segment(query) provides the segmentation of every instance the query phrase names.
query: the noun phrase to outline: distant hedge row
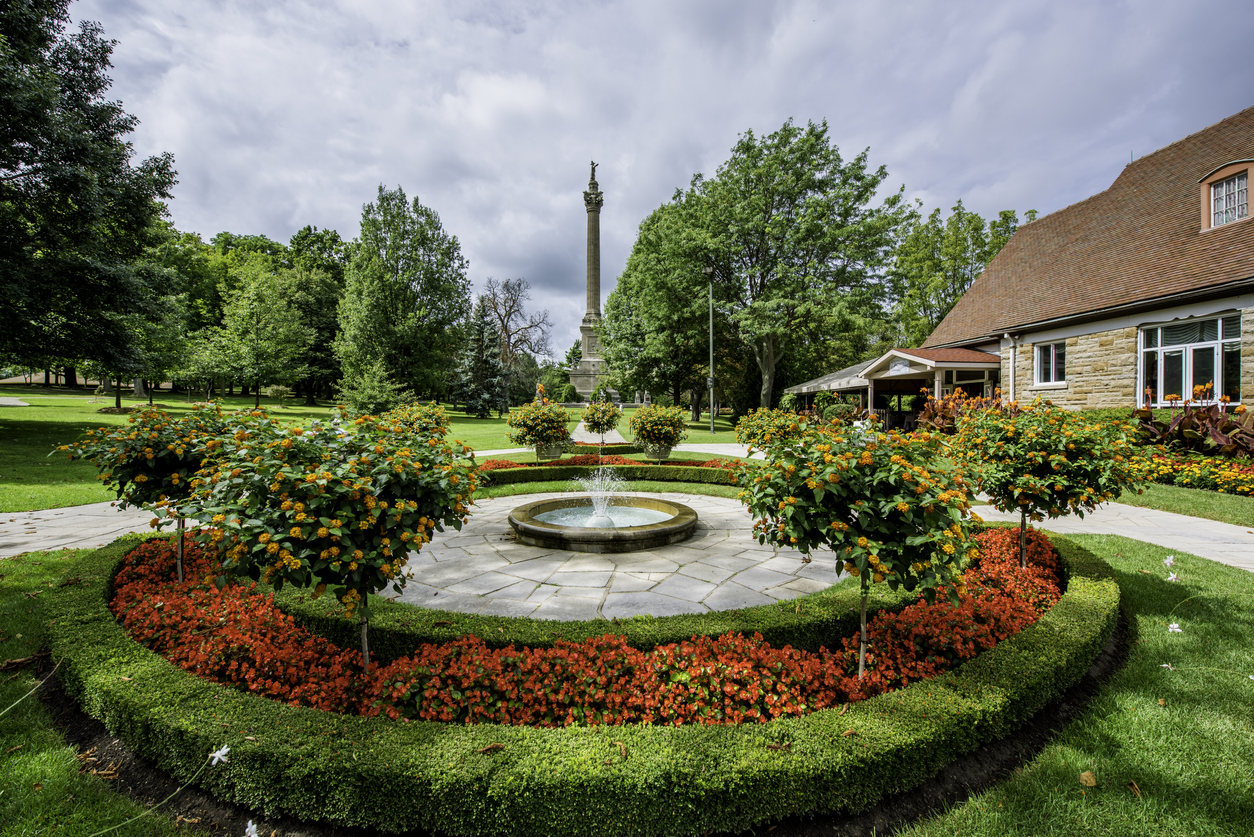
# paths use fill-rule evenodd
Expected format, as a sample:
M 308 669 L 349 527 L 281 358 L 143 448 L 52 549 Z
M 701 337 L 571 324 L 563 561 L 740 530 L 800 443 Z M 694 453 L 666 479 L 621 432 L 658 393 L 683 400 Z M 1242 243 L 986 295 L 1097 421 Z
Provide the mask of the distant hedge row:
M 672 465 L 642 465 L 614 465 L 614 473 L 626 480 L 643 480 L 728 485 L 736 485 L 734 473 L 725 468 Z M 579 466 L 547 465 L 543 467 L 525 468 L 511 468 L 481 472 L 481 481 L 487 485 L 504 485 L 548 481 L 566 481 L 588 476 L 595 470 L 597 466 Z
M 51 642 L 67 690 L 140 756 L 183 781 L 196 772 L 211 751 L 230 745 L 230 762 L 204 770 L 199 783 L 213 794 L 266 814 L 390 831 L 424 828 L 456 835 L 683 835 L 746 830 L 790 815 L 861 810 L 884 796 L 912 788 L 967 751 L 1008 733 L 1078 679 L 1109 639 L 1118 614 L 1119 589 L 1109 568 L 1085 550 L 1055 537 L 1069 579 L 1066 593 L 1039 622 L 971 662 L 939 677 L 838 710 L 738 727 L 601 726 L 548 729 L 425 722 L 397 723 L 286 706 L 199 680 L 129 639 L 105 607 L 115 569 L 131 544 L 115 544 L 82 557 L 73 571 L 82 583 L 51 591 Z M 834 639 L 856 619 L 854 594 L 839 587 L 786 604 L 713 614 L 625 620 L 614 627 L 642 646 L 700 633 L 756 630 L 803 647 Z M 606 632 L 611 625 L 465 616 L 380 604 L 375 642 L 393 656 L 411 644 L 474 632 L 491 642 L 542 644 Z M 327 629 L 333 624 L 318 604 L 293 598 L 283 600 L 301 622 Z M 904 603 L 881 598 L 881 608 Z

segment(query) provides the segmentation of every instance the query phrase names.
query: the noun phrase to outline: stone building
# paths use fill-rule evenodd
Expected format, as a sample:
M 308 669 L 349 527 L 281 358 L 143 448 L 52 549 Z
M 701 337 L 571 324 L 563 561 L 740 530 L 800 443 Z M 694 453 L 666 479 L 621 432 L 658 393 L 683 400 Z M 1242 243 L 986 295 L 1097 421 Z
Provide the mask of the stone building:
M 1040 395 L 1068 408 L 1166 406 L 1172 397 L 1189 398 L 1199 386 L 1203 402 L 1226 395 L 1232 403 L 1254 404 L 1254 222 L 1250 222 L 1249 183 L 1254 170 L 1254 107 L 1130 163 L 1107 190 L 1021 227 L 920 348 L 894 349 L 880 357 L 787 389 L 809 403 L 820 390 L 850 395 L 908 426 L 911 415 L 892 416 L 893 401 L 924 390 L 939 397 L 959 389 L 986 396 L 999 387 L 1006 400 L 1030 401 Z
M 1250 108 L 1130 163 L 1107 190 L 1021 227 L 925 342 L 922 351 L 964 347 L 998 355 L 1000 384 L 1006 398 L 1026 402 L 1040 395 L 1069 408 L 1165 406 L 1171 397 L 1190 398 L 1197 390 L 1205 401 L 1227 395 L 1232 403 L 1254 404 L 1254 223 L 1249 220 L 1249 184 L 1254 166 L 1254 108 Z

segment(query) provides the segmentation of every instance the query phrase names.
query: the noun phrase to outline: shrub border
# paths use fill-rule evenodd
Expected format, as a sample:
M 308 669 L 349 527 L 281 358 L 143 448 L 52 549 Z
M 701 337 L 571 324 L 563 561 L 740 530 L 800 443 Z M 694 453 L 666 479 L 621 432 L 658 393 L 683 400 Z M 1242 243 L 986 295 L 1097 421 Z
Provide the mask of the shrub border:
M 1080 678 L 1109 639 L 1119 612 L 1119 590 L 1111 568 L 1084 549 L 1054 536 L 1069 581 L 1060 601 L 1034 625 L 950 673 L 849 707 L 740 727 L 638 726 L 554 729 L 389 722 L 286 706 L 199 680 L 129 639 L 106 608 L 112 577 L 131 543 L 116 543 L 80 558 L 75 569 L 81 583 L 53 591 L 50 641 L 67 691 L 136 753 L 182 781 L 193 775 L 208 753 L 228 743 L 231 762 L 203 772 L 200 784 L 216 796 L 264 813 L 398 832 L 419 827 L 454 834 L 569 835 L 682 835 L 718 831 L 736 832 L 788 816 L 859 811 L 882 798 L 920 784 L 964 752 L 1004 736 Z

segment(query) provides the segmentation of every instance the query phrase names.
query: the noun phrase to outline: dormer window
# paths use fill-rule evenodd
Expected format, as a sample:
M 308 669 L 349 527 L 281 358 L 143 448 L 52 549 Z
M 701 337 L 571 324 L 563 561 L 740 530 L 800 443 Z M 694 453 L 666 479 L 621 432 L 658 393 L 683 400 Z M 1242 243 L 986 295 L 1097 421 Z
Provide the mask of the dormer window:
M 1248 217 L 1249 205 L 1248 194 L 1248 173 L 1242 173 L 1211 185 L 1212 228 Z

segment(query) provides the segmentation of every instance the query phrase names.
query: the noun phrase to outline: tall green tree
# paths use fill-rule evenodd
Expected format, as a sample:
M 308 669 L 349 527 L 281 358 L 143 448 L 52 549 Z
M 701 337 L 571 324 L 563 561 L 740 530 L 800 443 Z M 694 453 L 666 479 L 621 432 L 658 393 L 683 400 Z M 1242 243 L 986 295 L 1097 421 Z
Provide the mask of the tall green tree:
M 689 230 L 688 207 L 677 202 L 659 207 L 643 221 L 623 274 L 607 300 L 601 335 L 602 353 L 613 372 L 615 385 L 621 390 L 671 394 L 673 403 L 678 404 L 684 391 L 703 391 L 709 370 L 709 323 L 708 278 L 703 272 L 699 254 L 686 245 L 685 237 Z M 720 304 L 718 337 L 721 351 L 727 340 L 725 306 Z
M 500 346 L 501 337 L 490 305 L 482 294 L 476 302 L 470 322 L 466 330 L 463 350 L 457 376 L 461 391 L 459 400 L 466 402 L 466 411 L 480 418 L 487 418 L 494 409 L 500 415 L 508 409 L 507 390 Z
M 942 220 L 940 209 L 935 209 L 924 221 L 912 216 L 896 250 L 891 275 L 892 292 L 895 299 L 894 316 L 906 346 L 917 346 L 923 343 L 1018 228 L 1019 220 L 1014 210 L 1002 210 L 994 221 L 987 222 L 977 213 L 966 211 L 960 199 L 952 208 L 950 216 Z M 1035 217 L 1035 211 L 1029 211 L 1029 220 Z
M 742 342 L 751 347 L 762 377 L 758 403 L 765 408 L 771 403 L 777 364 L 802 339 L 811 324 L 821 322 L 835 306 L 854 307 L 851 313 L 862 317 L 877 310 L 883 294 L 884 271 L 895 243 L 895 234 L 908 212 L 900 190 L 878 201 L 876 196 L 887 177 L 886 168 L 870 169 L 866 150 L 847 162 L 829 140 L 827 122 L 797 127 L 790 119 L 778 130 L 760 139 L 751 130 L 741 135 L 729 158 L 710 180 L 696 174 L 688 191 L 675 197 L 685 207 L 689 230 L 685 243 L 691 260 L 714 268 L 715 296 Z
M 342 240 L 337 231 L 330 229 L 319 230 L 316 226 L 307 225 L 292 236 L 289 242 L 288 249 L 293 265 L 311 271 L 320 270 L 331 276 L 342 288 L 351 250 L 349 243 Z
M 271 383 L 290 384 L 306 375 L 305 358 L 316 336 L 315 330 L 306 324 L 296 298 L 300 277 L 299 272 L 287 270 L 272 272 L 267 258 L 257 256 L 238 271 L 240 283 L 227 302 L 223 323 L 216 336 L 222 347 L 220 355 L 226 361 L 231 378 L 253 388 L 258 407 L 261 387 Z
M 388 190 L 380 185 L 376 202 L 364 205 L 360 235 L 346 273 L 345 294 L 339 309 L 340 332 L 334 346 L 346 379 L 360 380 L 376 361 L 383 361 L 392 380 L 421 394 L 437 396 L 443 392 L 448 371 L 456 359 L 459 347 L 458 325 L 468 317 L 470 307 L 466 260 L 462 256 L 458 239 L 445 231 L 436 212 L 415 199 L 409 204 L 402 189 Z
M 175 179 L 172 156 L 164 153 L 132 165 L 133 148 L 126 138 L 138 122 L 116 102 L 108 100 L 110 56 L 116 42 L 105 39 L 98 23 L 83 22 L 76 33 L 67 33 L 69 0 L 13 0 L 0 5 L 0 304 L 5 310 L 5 326 L 0 331 L 0 355 L 18 361 L 36 357 L 91 358 L 119 372 L 134 366 L 134 331 L 124 321 L 141 307 L 147 286 L 129 267 L 144 250 L 155 220 L 166 211 L 158 199 L 169 198 Z

